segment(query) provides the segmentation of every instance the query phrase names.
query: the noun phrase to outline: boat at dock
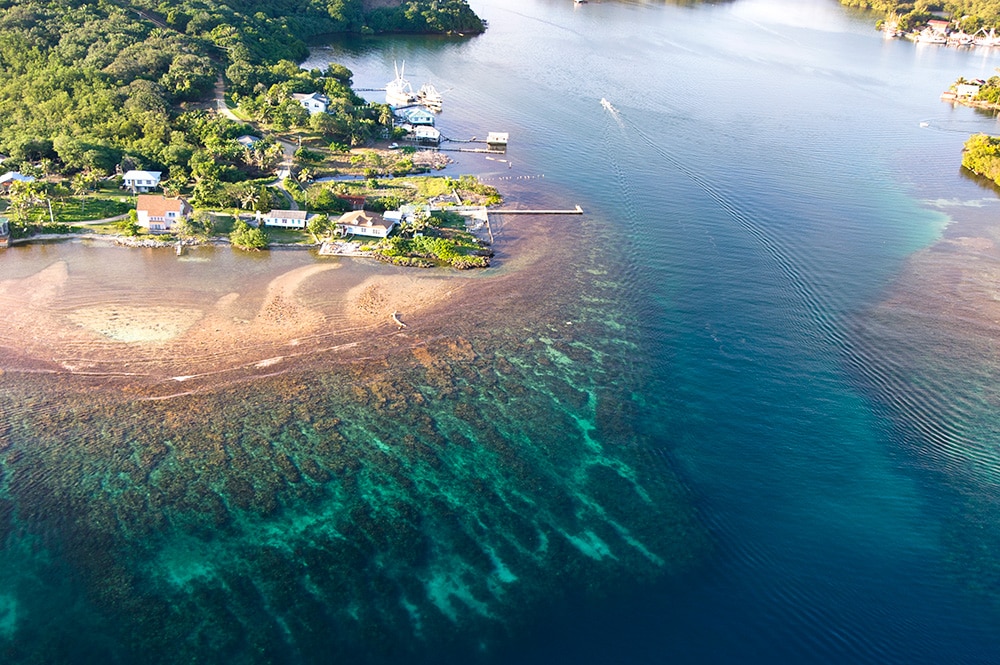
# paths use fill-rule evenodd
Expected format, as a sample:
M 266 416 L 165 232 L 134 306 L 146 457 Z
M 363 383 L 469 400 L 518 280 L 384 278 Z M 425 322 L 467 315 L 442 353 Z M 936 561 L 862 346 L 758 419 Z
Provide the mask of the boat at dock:
M 405 68 L 405 61 L 398 68 L 394 62 L 394 67 L 396 78 L 392 81 L 386 84 L 386 93 L 385 97 L 386 103 L 391 106 L 407 106 L 416 103 L 417 99 L 417 95 L 413 92 L 411 84 L 404 78 Z
M 443 105 L 443 99 L 441 93 L 430 83 L 423 84 L 418 91 L 414 92 L 410 83 L 405 78 L 405 61 L 398 66 L 394 63 L 396 78 L 385 85 L 386 104 L 398 108 L 419 105 L 435 112 L 441 112 Z
M 439 91 L 431 84 L 428 83 L 421 86 L 416 95 L 416 103 L 424 106 L 433 111 L 441 111 L 443 106 L 443 99 Z

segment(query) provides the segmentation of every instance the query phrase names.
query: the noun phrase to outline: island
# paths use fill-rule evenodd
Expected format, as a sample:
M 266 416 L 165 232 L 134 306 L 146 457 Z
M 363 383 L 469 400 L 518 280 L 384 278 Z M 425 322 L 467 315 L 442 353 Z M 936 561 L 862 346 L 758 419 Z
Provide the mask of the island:
M 126 6 L 77 0 L 29 1 L 7 7 L 0 29 L 0 104 L 5 120 L 0 127 L 0 212 L 8 221 L 12 241 L 79 232 L 119 234 L 126 244 L 155 245 L 193 244 L 224 236 L 240 248 L 261 249 L 270 243 L 317 244 L 348 234 L 339 217 L 358 208 L 380 215 L 405 205 L 428 206 L 442 193 L 498 202 L 497 192 L 470 179 L 428 178 L 426 186 L 386 186 L 385 181 L 442 168 L 450 161 L 426 142 L 413 126 L 429 124 L 382 103 L 368 103 L 352 90 L 352 71 L 333 63 L 325 71 L 301 69 L 308 42 L 329 34 L 394 32 L 476 34 L 487 27 L 464 0 L 410 1 L 315 0 L 277 8 L 263 1 L 242 2 L 239 10 L 215 1 L 160 3 L 144 0 Z M 367 247 L 371 256 L 414 266 L 450 262 L 460 267 L 488 264 L 489 249 L 442 211 L 434 210 L 416 226 L 398 217 L 382 247 Z M 427 251 L 434 238 L 440 252 Z

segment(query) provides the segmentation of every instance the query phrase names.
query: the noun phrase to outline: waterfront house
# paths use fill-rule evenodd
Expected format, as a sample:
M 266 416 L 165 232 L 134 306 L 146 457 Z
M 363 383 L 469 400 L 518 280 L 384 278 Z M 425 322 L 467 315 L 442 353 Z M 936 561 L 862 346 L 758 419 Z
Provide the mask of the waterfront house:
M 435 123 L 435 115 L 430 111 L 421 107 L 413 107 L 399 110 L 397 114 L 401 120 L 408 124 L 416 126 L 422 125 L 427 126 L 433 126 Z
M 304 229 L 308 218 L 306 211 L 300 210 L 276 210 L 261 214 L 258 221 L 266 226 Z
M 168 198 L 162 195 L 140 194 L 137 198 L 137 222 L 139 226 L 147 229 L 151 232 L 170 232 L 176 224 L 193 213 L 192 207 L 182 198 Z
M 310 114 L 322 113 L 326 112 L 330 103 L 330 99 L 325 95 L 321 93 L 313 93 L 309 94 L 299 93 L 293 93 L 292 97 L 308 110 Z
M 147 192 L 158 187 L 160 183 L 162 172 L 131 170 L 124 174 L 122 187 L 135 193 L 138 192 Z
M 509 135 L 507 132 L 489 132 L 487 136 L 487 143 L 488 149 L 493 150 L 505 151 L 507 146 Z
M 0 188 L 7 190 L 16 182 L 28 182 L 26 183 L 34 182 L 35 178 L 31 176 L 25 175 L 18 172 L 10 171 L 0 176 Z
M 970 84 L 957 84 L 955 92 L 957 97 L 972 99 L 978 95 L 980 89 L 980 85 Z
M 441 138 L 441 132 L 432 126 L 414 126 L 413 129 L 412 135 L 418 143 L 428 145 L 439 145 Z
M 927 23 L 928 28 L 934 33 L 943 36 L 947 35 L 950 24 L 950 21 L 944 20 L 936 20 L 929 20 Z
M 388 220 L 378 213 L 361 210 L 357 210 L 343 214 L 337 221 L 337 227 L 343 235 L 360 235 L 374 237 L 386 237 L 398 222 L 392 220 Z

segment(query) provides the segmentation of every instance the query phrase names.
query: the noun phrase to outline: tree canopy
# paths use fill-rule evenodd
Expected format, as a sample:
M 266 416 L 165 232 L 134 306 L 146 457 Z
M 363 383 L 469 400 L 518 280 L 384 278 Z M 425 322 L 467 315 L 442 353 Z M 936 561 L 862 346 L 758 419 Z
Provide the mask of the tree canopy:
M 938 14 L 960 22 L 963 29 L 967 32 L 973 32 L 981 28 L 1000 28 L 1000 0 L 946 0 L 939 2 L 931 2 L 924 0 L 840 0 L 843 5 L 868 9 L 895 15 L 901 19 L 901 27 L 908 29 L 919 26 Z
M 378 109 L 361 111 L 360 101 L 350 89 L 350 71 L 338 65 L 325 72 L 303 72 L 295 63 L 307 56 L 306 41 L 327 33 L 389 31 L 481 33 L 485 26 L 463 0 L 413 0 L 373 3 L 380 6 L 366 13 L 364 0 L 243 0 L 237 4 L 213 0 L 133 0 L 127 5 L 110 0 L 0 0 L 0 152 L 9 156 L 14 166 L 47 160 L 55 172 L 70 174 L 80 171 L 109 174 L 117 169 L 138 168 L 164 170 L 172 182 L 254 178 L 275 160 L 266 143 L 250 151 L 234 141 L 251 128 L 195 110 L 195 102 L 209 102 L 218 78 L 225 77 L 228 90 L 258 106 L 253 117 L 277 129 L 306 125 L 311 119 L 290 96 L 297 92 L 324 92 L 333 100 L 331 117 L 313 120 L 313 129 L 347 145 L 364 140 L 376 133 L 382 115 Z

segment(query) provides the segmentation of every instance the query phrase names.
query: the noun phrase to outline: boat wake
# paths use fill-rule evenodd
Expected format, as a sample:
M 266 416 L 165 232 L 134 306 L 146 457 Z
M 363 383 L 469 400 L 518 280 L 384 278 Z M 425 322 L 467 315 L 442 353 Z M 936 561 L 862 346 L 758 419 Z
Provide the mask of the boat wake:
M 624 129 L 624 126 L 618 110 L 605 98 L 602 97 L 600 101 L 601 105 L 611 114 L 620 127 Z

